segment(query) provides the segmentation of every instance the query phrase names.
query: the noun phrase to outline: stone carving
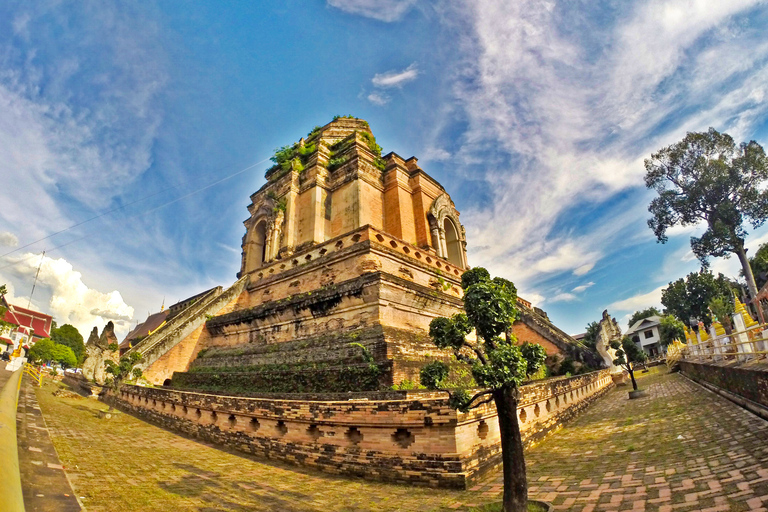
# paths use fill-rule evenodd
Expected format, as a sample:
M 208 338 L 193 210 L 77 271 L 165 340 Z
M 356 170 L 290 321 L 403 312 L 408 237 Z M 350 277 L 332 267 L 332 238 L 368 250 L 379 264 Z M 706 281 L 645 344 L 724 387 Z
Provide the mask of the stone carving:
M 616 357 L 616 351 L 610 347 L 611 342 L 616 341 L 621 341 L 622 337 L 621 330 L 615 318 L 611 318 L 606 310 L 604 310 L 599 325 L 599 329 L 597 337 L 596 349 L 604 361 L 606 365 L 610 370 L 612 374 L 616 374 L 624 372 L 621 368 L 614 365 L 613 361 Z
M 99 385 L 104 385 L 107 378 L 105 363 L 106 360 L 119 361 L 119 350 L 110 350 L 109 345 L 114 344 L 116 345 L 118 341 L 114 331 L 114 325 L 110 320 L 104 328 L 99 336 L 97 327 L 94 327 L 90 335 L 86 344 L 86 358 L 83 364 L 83 375 L 87 381 L 94 382 Z

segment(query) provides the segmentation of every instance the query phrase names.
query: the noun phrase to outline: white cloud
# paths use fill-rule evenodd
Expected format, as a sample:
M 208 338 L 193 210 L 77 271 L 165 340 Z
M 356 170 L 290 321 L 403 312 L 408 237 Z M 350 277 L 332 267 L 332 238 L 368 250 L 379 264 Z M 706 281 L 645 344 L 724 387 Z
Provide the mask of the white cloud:
M 413 63 L 406 68 L 400 71 L 389 71 L 384 73 L 376 74 L 371 81 L 374 86 L 380 88 L 385 88 L 400 87 L 405 84 L 416 79 L 419 75 L 419 71 L 416 63 Z
M 577 296 L 571 293 L 565 292 L 555 295 L 551 300 L 550 298 L 550 302 L 554 303 L 555 302 L 566 302 L 573 301 L 577 299 Z
M 404 14 L 415 4 L 415 0 L 328 0 L 328 5 L 349 13 L 363 16 L 386 22 L 392 22 L 401 19 Z
M 768 49 L 759 30 L 737 27 L 732 35 L 725 32 L 732 17 L 758 1 L 723 2 L 699 0 L 683 6 L 671 0 L 639 3 L 613 26 L 592 21 L 587 15 L 579 18 L 578 30 L 561 30 L 563 21 L 574 14 L 565 3 L 522 1 L 511 4 L 480 0 L 455 7 L 453 18 L 467 20 L 473 29 L 459 34 L 464 67 L 457 71 L 456 98 L 469 126 L 452 158 L 464 169 L 475 164 L 487 180 L 492 199 L 463 211 L 472 262 L 515 280 L 530 281 L 543 274 L 567 271 L 584 276 L 605 255 L 637 242 L 637 236 L 627 236 L 628 227 L 650 233 L 638 220 L 647 218 L 647 204 L 625 204 L 624 213 L 607 215 L 599 212 L 585 233 L 555 231 L 572 210 L 599 205 L 630 187 L 643 188 L 643 160 L 660 147 L 678 141 L 687 130 L 698 130 L 713 125 L 723 128 L 751 129 L 767 109 L 756 100 L 768 96 Z M 745 62 L 726 66 L 731 82 L 713 71 L 712 62 L 732 62 L 732 55 L 744 55 Z M 461 172 L 476 179 L 474 168 Z M 689 232 L 672 229 L 671 236 Z M 710 34 L 716 27 L 723 32 Z
M 6 231 L 4 232 L 0 232 L 0 247 L 16 247 L 18 244 L 18 238 L 11 232 Z
M 589 282 L 582 285 L 577 286 L 572 289 L 572 292 L 577 293 L 581 293 L 595 284 L 594 282 Z
M 41 259 L 39 254 L 28 253 L 7 260 L 16 263 L 4 272 L 31 284 L 39 265 L 40 269 L 35 294 L 35 298 L 47 293 L 51 296 L 46 308 L 38 306 L 41 311 L 52 315 L 59 325 L 66 323 L 74 325 L 85 336 L 95 325 L 101 329 L 110 319 L 116 323 L 117 330 L 123 334 L 127 333 L 128 323 L 134 315 L 134 309 L 127 305 L 118 291 L 102 292 L 89 286 L 84 282 L 81 272 L 75 270 L 72 264 L 62 258 L 54 259 L 46 256 Z M 15 300 L 25 308 L 29 297 L 14 297 L 10 300 Z M 37 304 L 38 300 L 33 300 L 33 304 Z
M 380 92 L 373 92 L 368 95 L 367 98 L 370 102 L 380 106 L 386 105 L 391 99 L 385 94 Z
M 660 308 L 664 306 L 661 305 L 661 298 L 662 290 L 668 286 L 666 284 L 644 294 L 640 294 L 609 304 L 608 309 L 609 311 L 613 310 L 633 312 L 653 306 Z

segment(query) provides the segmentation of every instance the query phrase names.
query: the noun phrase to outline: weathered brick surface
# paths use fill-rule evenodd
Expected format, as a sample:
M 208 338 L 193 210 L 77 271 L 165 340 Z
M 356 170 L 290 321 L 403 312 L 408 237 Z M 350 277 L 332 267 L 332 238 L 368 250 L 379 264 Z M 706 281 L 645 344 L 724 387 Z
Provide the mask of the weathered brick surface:
M 768 411 L 768 369 L 763 365 L 739 367 L 735 363 L 717 364 L 704 363 L 689 361 L 680 361 L 680 366 L 683 373 L 697 381 L 704 382 L 760 405 Z
M 167 389 L 124 386 L 115 401 L 123 409 L 167 428 L 248 453 L 321 469 L 325 471 L 382 480 L 444 487 L 463 488 L 498 465 L 500 453 L 498 448 L 499 436 L 494 407 L 489 405 L 466 414 L 459 413 L 448 406 L 447 398 L 431 392 L 406 392 L 404 400 L 366 399 L 341 401 L 319 400 L 299 400 L 233 397 Z M 521 388 L 519 413 L 524 440 L 528 444 L 538 440 L 577 414 L 613 384 L 606 370 L 585 375 L 529 384 Z

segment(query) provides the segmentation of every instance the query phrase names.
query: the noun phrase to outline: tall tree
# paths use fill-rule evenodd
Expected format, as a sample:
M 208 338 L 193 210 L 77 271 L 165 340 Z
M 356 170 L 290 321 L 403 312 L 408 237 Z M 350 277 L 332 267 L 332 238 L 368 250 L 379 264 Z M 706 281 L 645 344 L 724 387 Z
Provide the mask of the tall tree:
M 728 279 L 722 273 L 715 277 L 710 271 L 702 270 L 703 271 L 690 273 L 687 277 L 670 283 L 662 292 L 661 302 L 666 307 L 666 312 L 675 316 L 687 325 L 692 318 L 703 323 L 708 330 L 713 320 L 710 305 L 715 298 L 722 298 L 733 303 L 733 297 Z M 697 328 L 697 324 L 693 324 L 692 328 Z
M 584 344 L 588 346 L 590 349 L 595 350 L 600 329 L 600 323 L 593 321 L 586 326 L 586 331 L 583 340 Z
M 768 280 L 768 243 L 763 243 L 758 249 L 753 257 L 749 258 L 750 266 L 754 276 L 756 285 L 759 289 L 763 287 Z M 740 275 L 743 276 L 743 271 L 740 271 Z
M 637 311 L 629 318 L 628 326 L 631 327 L 638 321 L 653 316 L 662 316 L 662 313 L 655 307 L 650 307 L 641 311 Z
M 75 327 L 69 324 L 65 324 L 60 327 L 51 330 L 51 339 L 57 343 L 71 348 L 77 360 L 78 365 L 82 363 L 85 357 L 85 347 L 83 337 Z
M 676 340 L 685 340 L 685 324 L 679 320 L 673 315 L 667 315 L 660 318 L 659 330 L 660 344 L 663 346 L 667 346 Z
M 763 186 L 768 177 L 768 159 L 762 146 L 754 141 L 737 145 L 730 136 L 710 128 L 708 132 L 689 132 L 682 141 L 662 149 L 645 160 L 646 175 L 645 180 L 646 186 L 657 191 L 658 197 L 654 198 L 649 207 L 652 217 L 648 222 L 660 243 L 667 242 L 666 230 L 677 225 L 687 226 L 705 223 L 708 228 L 701 237 L 691 237 L 692 250 L 706 267 L 709 257 L 726 257 L 737 254 L 753 301 L 757 295 L 757 286 L 746 254 L 744 222 L 748 222 L 754 229 L 760 226 L 768 219 L 768 190 Z M 757 307 L 762 322 L 762 309 Z
M 420 382 L 428 388 L 449 392 L 451 406 L 464 412 L 483 404 L 493 402 L 497 409 L 501 438 L 504 489 L 503 508 L 504 512 L 523 512 L 527 510 L 527 482 L 523 448 L 517 414 L 517 388 L 529 374 L 534 374 L 543 364 L 542 351 L 529 344 L 522 351 L 511 332 L 512 323 L 518 316 L 515 285 L 502 278 L 491 279 L 487 269 L 476 267 L 462 274 L 465 313 L 459 313 L 450 318 L 435 318 L 430 325 L 430 337 L 439 348 L 452 349 L 457 359 L 470 365 L 473 378 L 483 390 L 471 396 L 465 389 L 445 389 L 449 370 L 448 365 L 441 361 L 433 361 L 421 369 Z M 477 336 L 476 341 L 470 341 L 466 337 L 474 330 Z
M 637 364 L 642 364 L 647 360 L 647 356 L 643 350 L 636 345 L 629 337 L 625 336 L 620 343 L 618 340 L 611 342 L 611 346 L 615 351 L 616 358 L 613 360 L 613 364 L 622 366 L 629 374 L 635 391 L 639 390 L 634 376 L 634 372 Z

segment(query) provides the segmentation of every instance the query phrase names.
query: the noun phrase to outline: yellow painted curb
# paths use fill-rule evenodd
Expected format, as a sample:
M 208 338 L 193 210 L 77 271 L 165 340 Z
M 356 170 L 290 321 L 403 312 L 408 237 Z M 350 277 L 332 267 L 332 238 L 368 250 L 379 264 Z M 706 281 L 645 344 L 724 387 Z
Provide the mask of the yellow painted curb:
M 0 392 L 0 462 L 0 509 L 4 512 L 25 512 L 21 483 L 17 444 L 16 415 L 21 378 L 23 370 L 19 369 L 15 371 Z

